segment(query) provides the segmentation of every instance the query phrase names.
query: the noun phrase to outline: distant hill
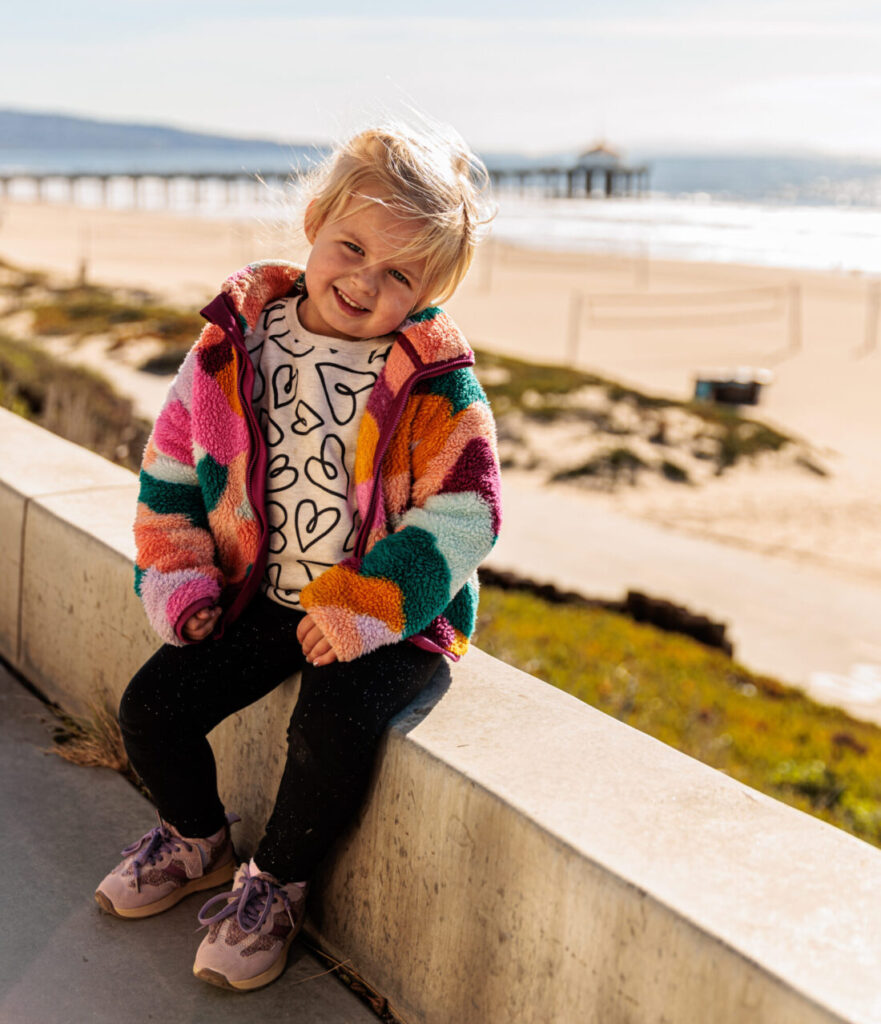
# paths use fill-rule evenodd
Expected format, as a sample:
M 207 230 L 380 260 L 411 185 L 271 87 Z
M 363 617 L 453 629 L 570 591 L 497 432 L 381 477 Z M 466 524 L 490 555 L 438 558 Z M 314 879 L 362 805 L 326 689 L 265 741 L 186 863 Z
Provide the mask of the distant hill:
M 0 108 L 0 173 L 152 173 L 238 172 L 272 174 L 286 173 L 292 167 L 307 165 L 327 152 L 326 146 L 196 132 L 161 125 L 115 122 L 51 113 L 37 113 Z M 630 152 L 625 159 L 632 164 L 649 163 L 651 191 L 672 196 L 701 192 L 725 199 L 760 201 L 764 200 L 826 204 L 844 201 L 868 205 L 881 205 L 881 162 L 877 158 L 864 160 L 820 153 L 679 152 L 658 150 Z M 482 153 L 487 164 L 495 168 L 573 165 L 578 152 L 574 150 L 529 155 L 510 151 Z
M 262 150 L 276 150 L 281 154 L 289 155 L 292 151 L 313 152 L 314 146 L 286 144 L 264 139 L 247 139 L 182 130 L 165 126 L 103 121 L 59 114 L 27 112 L 9 109 L 0 109 L 0 148 L 43 149 L 105 149 L 128 148 L 144 149 L 231 150 L 253 151 L 256 147 Z

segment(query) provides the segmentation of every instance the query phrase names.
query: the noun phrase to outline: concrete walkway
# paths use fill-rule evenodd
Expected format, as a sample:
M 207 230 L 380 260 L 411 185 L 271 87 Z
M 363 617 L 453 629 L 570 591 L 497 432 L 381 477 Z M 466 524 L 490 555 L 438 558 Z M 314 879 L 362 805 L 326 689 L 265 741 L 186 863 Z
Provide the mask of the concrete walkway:
M 5 866 L 0 883 L 3 917 L 0 941 L 0 1023 L 5 1024 L 137 1024 L 148 1021 L 183 1022 L 284 1021 L 290 1024 L 373 1024 L 379 1019 L 331 974 L 316 978 L 326 969 L 295 943 L 287 970 L 278 982 L 256 993 L 241 995 L 208 986 L 192 977 L 190 964 L 201 937 L 195 933 L 195 915 L 201 899 L 195 895 L 164 914 L 135 923 L 101 913 L 91 896 L 96 884 L 113 865 L 117 851 L 150 827 L 152 809 L 144 798 L 120 776 L 109 770 L 76 767 L 43 751 L 50 743 L 53 718 L 40 703 L 0 666 L 0 815 L 3 821 L 0 855 Z
M 843 706 L 855 714 L 881 723 L 881 588 L 848 579 L 831 572 L 689 536 L 612 511 L 571 490 L 557 486 L 540 490 L 507 475 L 502 486 L 505 516 L 501 538 L 487 564 L 595 597 L 619 599 L 631 588 L 684 605 L 692 611 L 727 623 L 737 659 L 752 670 L 769 673 L 811 692 L 818 700 Z M 874 688 L 848 685 L 858 665 L 878 667 L 878 686 Z

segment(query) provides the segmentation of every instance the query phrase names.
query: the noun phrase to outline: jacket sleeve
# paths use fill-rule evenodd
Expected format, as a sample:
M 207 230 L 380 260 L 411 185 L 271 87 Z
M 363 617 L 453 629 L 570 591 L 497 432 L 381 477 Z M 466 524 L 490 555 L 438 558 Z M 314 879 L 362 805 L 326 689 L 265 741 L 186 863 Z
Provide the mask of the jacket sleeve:
M 430 394 L 409 399 L 414 408 L 410 437 L 411 504 L 391 533 L 376 542 L 360 561 L 350 558 L 323 573 L 301 591 L 300 601 L 324 633 L 340 660 L 349 661 L 386 644 L 398 642 L 421 632 L 443 614 L 496 542 L 500 524 L 500 479 L 494 422 L 485 395 L 470 370 L 456 370 L 432 382 Z M 397 467 L 384 467 L 392 476 Z
M 186 620 L 199 609 L 217 603 L 222 589 L 222 574 L 215 564 L 215 550 L 197 470 L 191 428 L 191 403 L 195 353 L 194 348 L 188 355 L 172 385 L 147 444 L 139 478 L 139 495 L 134 529 L 136 549 L 135 588 L 144 605 L 149 621 L 164 642 L 179 646 L 186 643 L 181 631 Z

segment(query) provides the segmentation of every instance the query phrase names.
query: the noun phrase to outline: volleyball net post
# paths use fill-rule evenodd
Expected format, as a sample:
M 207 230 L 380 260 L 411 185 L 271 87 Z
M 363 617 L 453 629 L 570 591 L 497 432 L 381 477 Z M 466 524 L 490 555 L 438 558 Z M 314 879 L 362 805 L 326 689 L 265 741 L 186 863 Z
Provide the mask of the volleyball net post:
M 874 280 L 868 286 L 866 297 L 864 332 L 863 345 L 854 351 L 854 356 L 860 357 L 869 355 L 878 348 L 879 326 L 879 320 L 881 320 L 881 280 Z

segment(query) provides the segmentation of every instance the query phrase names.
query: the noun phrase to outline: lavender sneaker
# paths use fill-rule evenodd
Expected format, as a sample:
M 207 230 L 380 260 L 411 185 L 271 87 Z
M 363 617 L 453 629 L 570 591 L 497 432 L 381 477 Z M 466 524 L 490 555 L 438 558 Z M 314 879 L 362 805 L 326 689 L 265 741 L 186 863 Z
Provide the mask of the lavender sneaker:
M 238 815 L 228 814 L 226 824 L 215 834 L 206 838 L 183 837 L 175 828 L 160 818 L 159 824 L 121 852 L 124 859 L 104 879 L 96 889 L 95 899 L 104 911 L 124 918 L 140 918 L 155 915 L 173 906 L 189 894 L 224 884 L 233 876 L 235 855 L 230 835 L 230 825 L 239 819 Z
M 209 929 L 197 952 L 193 968 L 196 977 L 220 987 L 241 991 L 259 988 L 275 980 L 284 969 L 289 947 L 302 925 L 305 913 L 306 882 L 281 884 L 272 875 L 260 871 L 255 862 L 241 864 L 235 875 L 232 892 L 222 893 L 208 900 L 199 913 L 198 920 Z

